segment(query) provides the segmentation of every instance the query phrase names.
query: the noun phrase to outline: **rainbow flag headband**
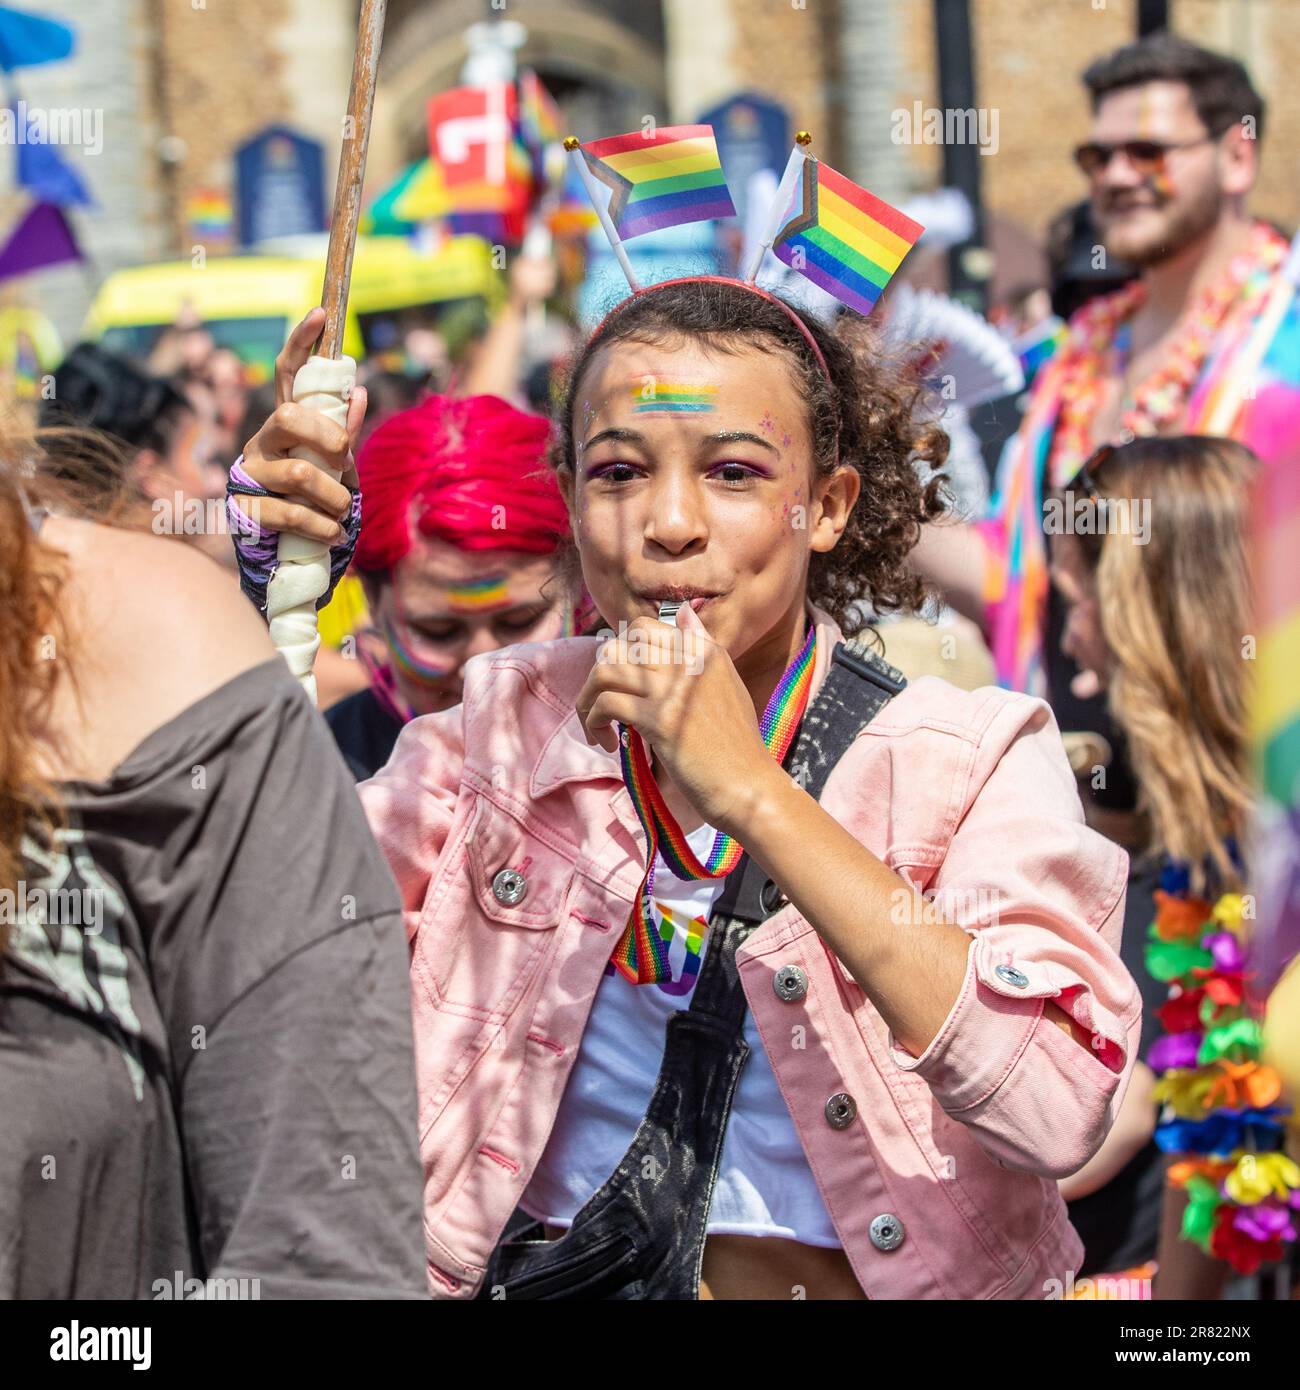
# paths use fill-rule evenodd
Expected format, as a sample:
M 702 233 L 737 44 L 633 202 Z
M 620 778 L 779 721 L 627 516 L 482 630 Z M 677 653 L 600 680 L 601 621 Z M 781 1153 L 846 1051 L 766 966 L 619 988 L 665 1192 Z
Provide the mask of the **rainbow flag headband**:
M 925 228 L 805 151 L 812 138 L 808 131 L 799 131 L 760 238 L 742 280 L 728 280 L 767 295 L 754 284 L 767 251 L 852 309 L 867 315 Z M 735 217 L 736 211 L 726 186 L 712 126 L 656 127 L 582 144 L 574 135 L 563 141 L 634 295 L 642 291 L 622 243 L 649 232 L 706 218 Z M 823 357 L 806 327 L 784 304 L 819 359 Z M 706 281 L 729 277 L 689 277 Z
M 735 868 L 744 852 L 738 841 L 719 831 L 703 864 L 698 860 L 655 782 L 644 743 L 637 731 L 620 725 L 620 752 L 624 782 L 648 842 L 647 867 L 623 933 L 610 957 L 616 970 L 632 984 L 662 983 L 671 979 L 667 945 L 654 921 L 650 893 L 656 854 L 661 852 L 666 865 L 676 877 L 686 880 L 723 878 Z M 814 662 L 815 626 L 810 624 L 801 650 L 783 674 L 766 706 L 759 728 L 765 746 L 778 762 L 783 761 L 800 723 L 810 694 Z

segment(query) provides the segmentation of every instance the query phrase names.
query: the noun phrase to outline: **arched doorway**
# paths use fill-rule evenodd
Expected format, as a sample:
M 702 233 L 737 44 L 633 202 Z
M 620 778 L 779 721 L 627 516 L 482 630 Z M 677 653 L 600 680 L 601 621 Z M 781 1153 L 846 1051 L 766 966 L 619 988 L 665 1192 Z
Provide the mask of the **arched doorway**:
M 498 12 L 482 0 L 390 0 L 377 94 L 368 180 L 380 185 L 406 164 L 427 153 L 427 101 L 435 93 L 458 85 L 467 50 L 463 35 L 471 24 L 507 17 L 524 25 L 529 36 L 517 55 L 520 65 L 534 68 L 559 102 L 575 132 L 585 138 L 637 127 L 647 115 L 666 120 L 665 37 L 661 0 L 531 0 Z

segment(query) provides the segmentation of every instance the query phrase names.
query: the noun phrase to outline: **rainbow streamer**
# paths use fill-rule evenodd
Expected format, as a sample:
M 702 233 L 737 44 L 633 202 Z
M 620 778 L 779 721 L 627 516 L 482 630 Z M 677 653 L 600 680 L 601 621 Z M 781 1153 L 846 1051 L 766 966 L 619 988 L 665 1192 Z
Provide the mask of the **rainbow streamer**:
M 726 877 L 736 866 L 745 850 L 732 836 L 719 831 L 704 863 L 699 862 L 655 782 L 643 741 L 635 729 L 620 726 L 620 753 L 624 781 L 648 842 L 647 866 L 624 932 L 613 950 L 612 964 L 632 984 L 661 983 L 671 978 L 667 943 L 654 921 L 648 884 L 658 852 L 674 876 L 684 880 Z M 767 704 L 759 728 L 765 746 L 778 763 L 783 761 L 804 713 L 811 688 L 815 646 L 815 627 L 810 624 L 801 650 L 784 673 Z
M 579 147 L 593 176 L 614 191 L 608 213 L 617 234 L 623 240 L 692 221 L 736 216 L 736 211 L 726 185 L 711 125 L 663 127 L 601 139 Z
M 919 224 L 815 158 L 805 157 L 791 204 L 792 217 L 777 234 L 771 249 L 779 259 L 851 308 L 868 315 L 887 284 L 924 229 Z

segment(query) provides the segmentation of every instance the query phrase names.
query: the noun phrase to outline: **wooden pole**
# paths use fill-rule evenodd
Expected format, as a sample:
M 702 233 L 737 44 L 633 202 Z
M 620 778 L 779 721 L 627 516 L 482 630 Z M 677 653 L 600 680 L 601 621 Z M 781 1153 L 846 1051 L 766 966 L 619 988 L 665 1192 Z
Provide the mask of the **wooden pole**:
M 321 301 L 326 313 L 326 321 L 317 348 L 320 355 L 337 360 L 342 351 L 351 270 L 356 241 L 373 104 L 384 26 L 387 0 L 362 0 L 345 128 L 336 183 Z
M 342 353 L 352 261 L 355 248 L 371 117 L 387 0 L 362 0 L 353 70 L 337 180 L 321 301 L 327 315 L 316 353 L 296 372 L 291 398 L 341 425 L 346 425 L 357 364 Z M 314 705 L 317 695 L 313 664 L 320 642 L 316 603 L 329 590 L 330 550 L 324 543 L 283 531 L 277 543 L 277 566 L 268 584 L 266 609 L 271 639 Z M 311 450 L 303 448 L 302 456 L 338 481 L 340 475 Z

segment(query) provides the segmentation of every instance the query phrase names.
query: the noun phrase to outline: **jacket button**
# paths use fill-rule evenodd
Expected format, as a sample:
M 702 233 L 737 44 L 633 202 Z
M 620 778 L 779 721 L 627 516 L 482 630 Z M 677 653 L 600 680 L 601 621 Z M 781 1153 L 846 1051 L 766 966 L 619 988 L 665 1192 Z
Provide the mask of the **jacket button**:
M 760 891 L 759 898 L 764 911 L 770 915 L 776 912 L 786 905 L 787 899 L 773 880 L 767 878 Z
M 856 1102 L 850 1094 L 842 1092 L 831 1096 L 826 1103 L 824 1112 L 828 1123 L 833 1129 L 842 1130 L 848 1127 L 856 1117 L 857 1111 Z
M 523 874 L 514 869 L 506 868 L 497 872 L 492 881 L 492 892 L 498 902 L 507 906 L 517 905 L 526 897 L 527 883 Z
M 994 973 L 1005 982 L 1017 988 L 1025 988 L 1029 983 L 1028 976 L 1015 967 L 1004 965 L 997 965 Z
M 803 969 L 794 965 L 786 965 L 777 970 L 773 979 L 773 985 L 776 996 L 784 1002 L 794 1002 L 804 998 L 807 992 L 807 976 Z
M 869 1228 L 870 1239 L 875 1247 L 884 1252 L 893 1251 L 901 1245 L 905 1237 L 904 1226 L 896 1216 L 890 1213 L 877 1215 L 872 1221 Z

